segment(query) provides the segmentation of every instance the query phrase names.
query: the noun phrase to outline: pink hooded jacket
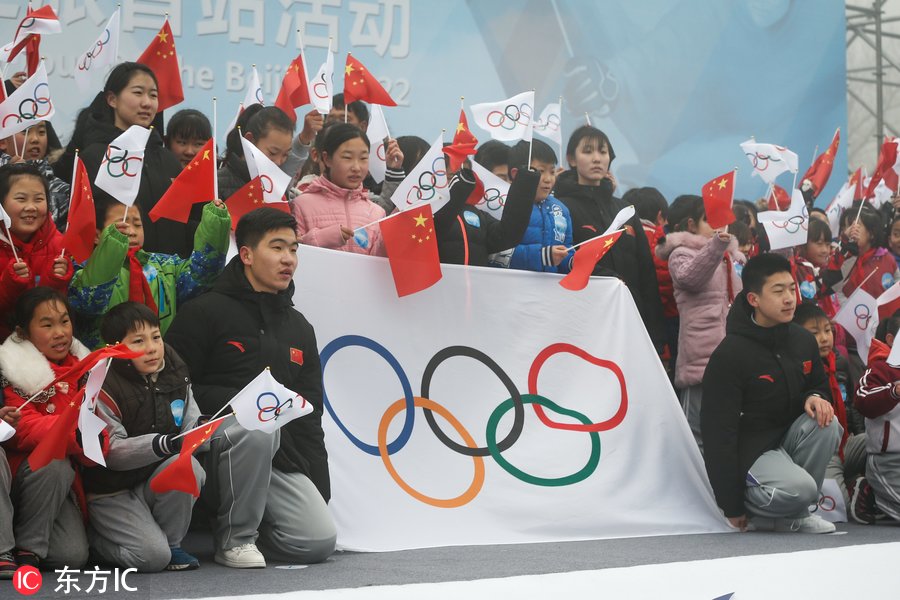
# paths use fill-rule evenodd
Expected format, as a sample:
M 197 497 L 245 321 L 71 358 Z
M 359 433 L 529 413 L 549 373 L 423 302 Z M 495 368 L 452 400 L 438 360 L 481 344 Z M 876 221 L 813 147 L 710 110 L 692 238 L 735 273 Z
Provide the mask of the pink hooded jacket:
M 291 202 L 291 210 L 297 222 L 297 233 L 301 243 L 344 251 L 370 255 L 382 256 L 386 255 L 378 224 L 365 229 L 368 238 L 357 236 L 363 246 L 353 238 L 344 242 L 341 230 L 342 225 L 353 230 L 382 218 L 386 215 L 383 209 L 368 199 L 368 191 L 361 186 L 352 190 L 341 188 L 323 176 L 319 176 L 307 184 L 300 186 L 299 193 Z
M 678 389 L 700 384 L 710 356 L 725 336 L 726 319 L 732 300 L 742 289 L 741 280 L 734 267 L 734 262 L 744 264 L 745 258 L 737 249 L 737 241 L 733 238 L 727 243 L 716 236 L 708 238 L 687 232 L 669 233 L 665 238 L 665 243 L 658 246 L 656 252 L 660 259 L 667 260 L 674 287 L 674 294 L 680 317 L 679 342 L 674 384 Z M 730 276 L 732 297 L 729 299 L 728 280 Z M 731 264 L 725 262 L 726 250 Z

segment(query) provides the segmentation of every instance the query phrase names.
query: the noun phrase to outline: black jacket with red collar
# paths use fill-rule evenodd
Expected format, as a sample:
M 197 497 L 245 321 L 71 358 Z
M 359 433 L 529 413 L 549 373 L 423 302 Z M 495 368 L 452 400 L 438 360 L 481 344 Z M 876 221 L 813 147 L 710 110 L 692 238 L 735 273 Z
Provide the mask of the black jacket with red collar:
M 792 423 L 803 413 L 807 396 L 814 394 L 831 401 L 828 382 L 814 336 L 797 324 L 789 323 L 767 328 L 757 325 L 751 317 L 753 310 L 746 299 L 746 293 L 740 293 L 726 318 L 726 336 L 713 353 L 704 374 L 701 416 L 701 428 L 707 472 L 718 504 L 728 518 L 745 515 L 744 498 L 747 472 L 758 457 L 767 451 L 777 448 Z

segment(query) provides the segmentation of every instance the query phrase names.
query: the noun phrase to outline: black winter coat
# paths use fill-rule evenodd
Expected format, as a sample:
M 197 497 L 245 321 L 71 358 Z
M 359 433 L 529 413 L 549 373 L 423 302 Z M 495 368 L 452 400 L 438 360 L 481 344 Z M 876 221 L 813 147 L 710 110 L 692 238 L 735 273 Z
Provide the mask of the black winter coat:
M 540 177 L 536 172 L 521 170 L 509 189 L 503 214 L 500 221 L 486 212 L 465 203 L 475 187 L 475 175 L 470 169 L 462 169 L 450 180 L 450 201 L 435 214 L 434 218 L 440 261 L 449 264 L 466 264 L 476 266 L 488 266 L 488 255 L 515 247 L 521 242 L 529 223 Z
M 701 429 L 706 467 L 717 502 L 727 518 L 745 515 L 744 500 L 747 473 L 757 458 L 767 451 L 777 448 L 793 422 L 803 414 L 806 398 L 814 393 L 830 401 L 829 385 L 814 336 L 797 324 L 789 323 L 767 328 L 757 325 L 751 318 L 753 308 L 747 303 L 745 291 L 736 298 L 726 320 L 726 336 L 712 354 L 704 374 L 701 413 Z
M 206 414 L 214 414 L 266 367 L 281 384 L 301 395 L 314 406 L 314 412 L 282 426 L 280 447 L 273 461 L 273 466 L 283 472 L 299 472 L 309 476 L 327 502 L 330 497 L 330 482 L 321 420 L 323 411 L 322 374 L 314 329 L 301 313 L 293 308 L 293 283 L 283 292 L 275 294 L 254 291 L 247 280 L 241 259 L 236 256 L 228 264 L 211 290 L 181 307 L 166 335 L 166 341 L 173 346 L 189 366 L 193 392 L 199 407 Z
M 640 218 L 636 215 L 625 224 L 626 232 L 597 264 L 592 274 L 599 276 L 614 276 L 622 280 L 630 291 L 646 329 L 658 351 L 666 342 L 666 335 L 664 330 L 662 306 L 653 258 Z M 620 210 L 629 205 L 613 196 L 607 187 L 578 185 L 576 172 L 570 169 L 558 177 L 553 195 L 568 207 L 572 220 L 574 245 L 604 233 Z

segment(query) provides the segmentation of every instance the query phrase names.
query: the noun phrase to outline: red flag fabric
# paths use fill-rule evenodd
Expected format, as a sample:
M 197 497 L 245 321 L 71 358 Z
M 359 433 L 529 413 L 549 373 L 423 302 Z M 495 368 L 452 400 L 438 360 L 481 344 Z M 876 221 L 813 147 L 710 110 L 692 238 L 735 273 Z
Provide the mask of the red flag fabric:
M 896 191 L 898 187 L 898 174 L 895 170 L 898 158 L 898 139 L 886 136 L 879 155 L 879 160 L 868 186 L 865 191 L 864 198 L 869 199 L 874 197 L 874 191 L 880 181 L 883 179 L 887 187 L 892 191 Z
M 12 46 L 6 59 L 7 63 L 11 62 L 25 48 L 27 60 L 29 70 L 30 69 L 33 63 L 35 69 L 40 59 L 39 52 L 40 34 L 53 34 L 61 32 L 61 25 L 56 14 L 50 5 L 45 5 L 36 9 L 28 8 L 26 15 L 17 27 Z M 33 74 L 33 69 L 29 71 L 29 75 Z
M 160 218 L 167 218 L 183 223 L 187 223 L 193 204 L 210 201 L 214 199 L 215 192 L 214 181 L 217 175 L 216 168 L 215 151 L 211 137 L 175 179 L 161 198 L 149 213 L 151 220 L 155 222 Z
M 805 180 L 809 180 L 812 186 L 813 198 L 817 198 L 829 179 L 834 165 L 834 159 L 837 153 L 840 141 L 840 129 L 838 128 L 833 137 L 831 144 L 825 152 L 817 157 L 806 173 L 801 177 L 801 183 Z
M 96 223 L 95 210 L 90 178 L 81 159 L 76 157 L 75 173 L 71 187 L 71 197 L 66 230 L 63 236 L 63 245 L 72 255 L 79 264 L 88 259 L 93 251 L 96 234 Z
M 774 184 L 773 189 L 773 193 L 769 195 L 767 202 L 768 210 L 785 211 L 789 209 L 791 202 L 791 197 L 783 187 Z
M 160 30 L 136 62 L 144 64 L 154 72 L 158 83 L 158 111 L 161 112 L 165 109 L 176 105 L 184 100 L 184 95 L 173 35 L 167 19 Z
M 864 192 L 862 186 L 863 181 L 862 174 L 862 169 L 860 166 L 851 176 L 849 180 L 849 185 L 855 187 L 853 202 L 864 199 Z
M 191 458 L 196 449 L 208 440 L 223 422 L 223 420 L 217 420 L 200 427 L 186 434 L 182 443 L 182 447 L 177 458 L 150 480 L 150 489 L 158 494 L 173 491 L 180 491 L 190 494 L 195 497 L 199 496 L 200 491 L 193 471 Z
M 396 106 L 396 103 L 375 77 L 357 60 L 348 53 L 345 67 L 344 88 L 344 100 L 346 106 L 357 100 L 362 100 L 374 104 L 389 106 Z
M 397 293 L 401 297 L 415 293 L 431 286 L 441 279 L 442 275 L 434 226 L 431 204 L 425 204 L 414 209 L 398 213 L 380 223 L 381 233 L 389 261 Z
M 459 120 L 453 140 L 452 144 L 443 148 L 443 152 L 448 156 L 450 171 L 454 172 L 458 170 L 468 155 L 475 155 L 478 141 L 469 128 L 465 111 L 461 109 Z
M 900 281 L 883 292 L 877 299 L 878 317 L 880 322 L 888 319 L 898 310 L 900 310 Z
M 34 472 L 42 468 L 54 460 L 60 460 L 66 458 L 69 445 L 77 425 L 80 405 L 84 398 L 84 389 L 69 403 L 62 403 L 58 408 L 55 421 L 46 434 L 38 443 L 28 456 L 28 462 L 30 469 Z
M 726 226 L 736 220 L 732 208 L 734 193 L 735 170 L 732 170 L 707 182 L 702 189 L 702 195 L 708 224 L 715 230 Z
M 232 218 L 232 230 L 234 230 L 240 219 L 247 213 L 258 208 L 264 207 L 271 207 L 290 214 L 290 207 L 288 202 L 264 203 L 263 194 L 259 177 L 256 177 L 242 187 L 226 200 L 225 203 L 228 208 Z
M 466 201 L 466 204 L 474 206 L 483 200 L 486 192 L 485 184 L 484 183 L 477 173 L 472 172 L 475 178 L 475 186 Z
M 108 358 L 117 358 L 128 359 L 135 358 L 142 355 L 143 351 L 132 351 L 124 344 L 117 344 L 98 349 L 90 353 L 71 367 L 57 376 L 51 383 L 43 388 L 46 389 L 60 381 L 66 381 L 73 385 L 86 373 L 96 365 L 101 360 Z
M 311 103 L 308 80 L 302 59 L 302 55 L 298 55 L 290 64 L 283 79 L 281 88 L 275 101 L 275 105 L 283 111 L 296 123 L 296 117 L 295 109 Z
M 599 237 L 585 243 L 577 249 L 573 257 L 572 267 L 569 273 L 559 281 L 561 286 L 572 291 L 578 291 L 585 288 L 597 263 L 609 250 L 625 230 L 619 230 Z

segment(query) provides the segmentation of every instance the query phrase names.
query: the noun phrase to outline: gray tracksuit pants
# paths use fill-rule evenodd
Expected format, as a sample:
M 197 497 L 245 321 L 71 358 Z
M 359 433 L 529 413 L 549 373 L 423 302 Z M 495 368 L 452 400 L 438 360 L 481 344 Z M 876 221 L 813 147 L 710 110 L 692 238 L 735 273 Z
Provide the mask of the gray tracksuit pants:
M 884 454 L 870 454 L 868 458 L 866 476 L 875 493 L 876 505 L 886 514 L 894 520 L 900 520 L 900 453 L 886 453 Z
M 13 508 L 10 494 L 12 481 L 12 477 L 6 455 L 2 447 L 0 447 L 0 554 L 12 551 L 15 545 L 15 541 L 13 533 Z
M 148 480 L 129 490 L 113 495 L 93 497 L 88 500 L 88 510 L 90 518 L 88 537 L 91 548 L 107 562 L 127 568 L 135 568 L 143 572 L 157 572 L 163 570 L 171 560 L 171 548 L 180 546 L 190 524 L 192 510 L 196 499 L 192 495 L 179 491 L 157 494 L 150 489 L 149 481 L 178 457 L 174 456 L 160 464 Z M 193 471 L 198 487 L 202 489 L 205 479 L 205 473 L 196 458 L 192 458 Z
M 866 467 L 866 435 L 862 433 L 849 436 L 844 448 L 844 457 L 842 461 L 839 454 L 835 453 L 826 469 L 825 474 L 825 479 L 834 479 L 842 493 L 846 508 L 850 507 L 850 500 L 846 485 L 847 481 L 853 483 L 858 476 L 865 475 Z

